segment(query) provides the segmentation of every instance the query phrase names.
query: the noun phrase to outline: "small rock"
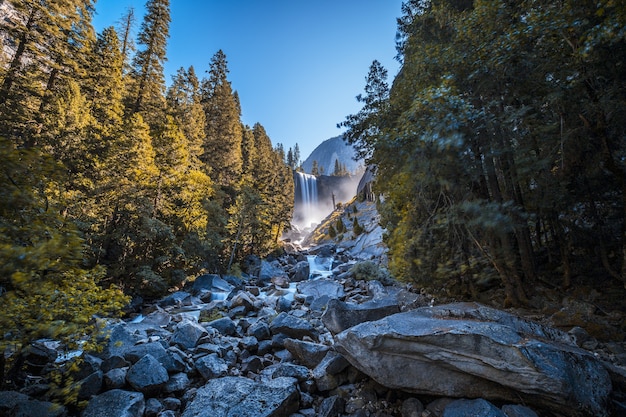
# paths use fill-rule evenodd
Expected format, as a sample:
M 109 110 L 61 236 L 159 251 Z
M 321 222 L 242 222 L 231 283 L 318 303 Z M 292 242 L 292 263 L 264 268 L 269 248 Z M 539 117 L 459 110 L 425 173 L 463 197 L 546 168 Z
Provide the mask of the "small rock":
M 128 383 L 136 390 L 146 394 L 151 394 L 157 392 L 169 379 L 167 370 L 150 354 L 146 354 L 129 369 L 126 378 Z
M 226 375 L 228 369 L 228 365 L 223 359 L 219 358 L 217 354 L 210 354 L 203 357 L 196 361 L 195 366 L 199 373 L 207 380 L 220 377 Z
M 465 417 L 469 416 L 476 417 L 507 417 L 505 413 L 489 402 L 483 399 L 468 400 L 466 399 L 460 399 L 452 402 L 447 405 L 444 410 L 443 417 Z
M 90 400 L 86 408 L 81 415 L 81 417 L 143 417 L 145 408 L 145 403 L 143 394 L 138 392 L 132 392 L 120 390 L 111 390 L 97 396 Z

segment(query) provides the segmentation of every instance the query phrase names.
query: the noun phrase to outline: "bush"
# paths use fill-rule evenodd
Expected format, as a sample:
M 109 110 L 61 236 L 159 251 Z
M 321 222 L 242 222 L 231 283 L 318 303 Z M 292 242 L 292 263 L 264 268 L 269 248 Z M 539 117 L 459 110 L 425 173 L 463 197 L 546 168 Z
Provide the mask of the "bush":
M 364 280 L 368 281 L 373 280 L 377 280 L 385 284 L 390 282 L 391 284 L 392 278 L 387 270 L 382 268 L 377 264 L 371 261 L 364 261 L 356 263 L 350 270 L 350 273 L 353 274 L 355 279 L 360 280 Z

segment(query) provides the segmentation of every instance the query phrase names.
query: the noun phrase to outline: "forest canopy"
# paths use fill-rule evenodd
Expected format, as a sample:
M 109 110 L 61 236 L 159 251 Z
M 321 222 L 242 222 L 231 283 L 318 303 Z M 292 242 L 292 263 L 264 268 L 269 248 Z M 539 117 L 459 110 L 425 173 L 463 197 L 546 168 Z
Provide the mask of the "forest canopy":
M 3 309 L 0 319 L 0 332 L 4 335 L 0 347 L 19 347 L 36 337 L 50 337 L 75 340 L 92 330 L 94 316 L 113 314 L 128 302 L 127 296 L 157 297 L 182 284 L 185 279 L 205 272 L 224 273 L 237 270 L 236 263 L 251 254 L 263 256 L 277 249 L 282 232 L 290 223 L 293 207 L 293 176 L 281 146 L 274 148 L 262 125 L 247 126 L 242 123 L 239 99 L 228 78 L 227 56 L 220 50 L 207 59 L 206 77 L 199 78 L 194 67 L 180 68 L 167 85 L 164 74 L 170 18 L 169 0 L 148 0 L 136 40 L 130 38 L 136 19 L 131 8 L 117 26 L 95 33 L 91 22 L 96 0 L 41 1 L 9 0 L 4 6 L 10 13 L 0 22 L 3 47 L 0 57 L 0 150 L 3 163 L 0 179 L 0 291 Z
M 503 288 L 505 305 L 526 304 L 538 283 L 560 289 L 580 284 L 599 288 L 606 284 L 626 285 L 626 83 L 626 4 L 616 1 L 581 2 L 572 0 L 552 1 L 448 1 L 406 0 L 399 22 L 397 49 L 402 68 L 389 89 L 385 70 L 376 60 L 370 68 L 361 111 L 345 118 L 346 136 L 377 170 L 376 190 L 382 197 L 380 208 L 390 250 L 390 266 L 396 277 L 445 293 L 475 297 L 481 288 L 498 281 Z

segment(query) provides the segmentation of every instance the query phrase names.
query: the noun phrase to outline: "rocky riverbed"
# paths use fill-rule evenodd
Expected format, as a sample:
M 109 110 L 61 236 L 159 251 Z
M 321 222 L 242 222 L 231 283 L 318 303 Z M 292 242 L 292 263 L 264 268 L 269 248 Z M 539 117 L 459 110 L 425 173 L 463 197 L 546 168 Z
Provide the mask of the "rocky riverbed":
M 385 279 L 374 264 L 357 263 L 346 250 L 328 244 L 314 250 L 290 253 L 273 260 L 252 260 L 244 277 L 203 275 L 161 300 L 141 307 L 125 320 L 104 320 L 105 347 L 101 353 L 83 353 L 79 369 L 72 372 L 82 407 L 52 405 L 47 396 L 49 384 L 46 373 L 52 363 L 70 363 L 53 341 L 39 341 L 28 356 L 30 383 L 21 391 L 0 391 L 0 416 L 162 417 L 255 416 L 289 417 L 384 416 L 418 417 L 497 416 L 520 417 L 543 416 L 626 416 L 624 405 L 626 381 L 624 346 L 618 343 L 607 345 L 595 341 L 579 327 L 568 332 L 476 303 L 435 304 L 432 297 Z M 358 279 L 368 271 L 379 280 Z M 593 346 L 594 352 L 581 347 Z

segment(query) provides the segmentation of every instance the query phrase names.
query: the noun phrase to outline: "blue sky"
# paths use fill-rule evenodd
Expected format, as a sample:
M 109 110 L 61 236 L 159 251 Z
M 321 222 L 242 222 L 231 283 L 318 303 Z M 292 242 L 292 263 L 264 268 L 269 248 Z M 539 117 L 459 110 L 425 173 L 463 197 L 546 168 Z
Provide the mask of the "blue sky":
M 221 48 L 226 55 L 230 72 L 228 77 L 240 97 L 243 122 L 251 126 L 258 121 L 264 126 L 273 143 L 283 143 L 286 150 L 298 143 L 303 160 L 323 141 L 342 133 L 335 125 L 361 108 L 355 97 L 363 91 L 369 66 L 375 58 L 389 71 L 389 84 L 400 67 L 395 60 L 396 18 L 400 16 L 402 0 L 171 0 L 171 20 L 165 73 L 168 84 L 178 68 L 193 65 L 199 77 L 205 76 L 211 57 Z M 145 0 L 97 0 L 94 24 L 97 31 L 116 23 L 129 7 L 134 7 L 137 17 L 135 36 L 139 29 L 145 9 Z

